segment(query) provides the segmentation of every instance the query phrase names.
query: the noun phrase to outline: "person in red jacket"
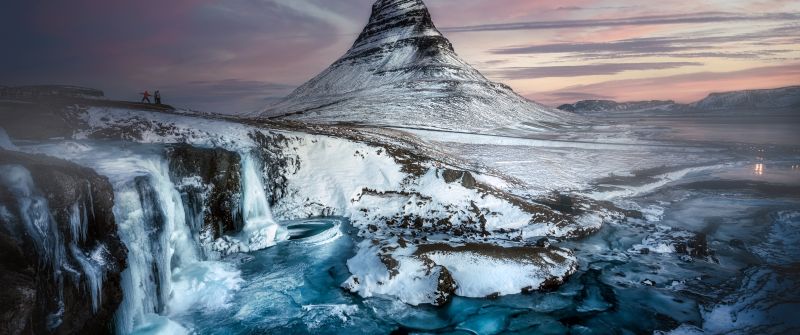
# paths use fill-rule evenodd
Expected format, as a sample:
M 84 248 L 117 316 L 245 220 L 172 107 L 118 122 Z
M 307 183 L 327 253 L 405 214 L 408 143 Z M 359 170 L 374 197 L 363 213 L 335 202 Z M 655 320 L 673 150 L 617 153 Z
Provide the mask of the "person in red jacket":
M 143 104 L 146 100 L 147 103 L 151 103 L 150 98 L 149 100 L 150 94 L 147 90 L 142 93 L 139 94 L 143 95 L 143 97 L 141 101 Z

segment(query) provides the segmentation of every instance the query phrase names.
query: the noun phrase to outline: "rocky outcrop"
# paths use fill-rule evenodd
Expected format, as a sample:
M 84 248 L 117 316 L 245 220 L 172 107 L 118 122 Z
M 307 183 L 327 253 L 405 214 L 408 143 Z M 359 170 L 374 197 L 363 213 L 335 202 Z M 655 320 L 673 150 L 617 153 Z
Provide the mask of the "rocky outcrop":
M 169 163 L 170 177 L 181 193 L 187 217 L 194 234 L 198 234 L 203 230 L 211 230 L 214 239 L 219 238 L 226 234 L 240 232 L 243 226 L 243 218 L 241 214 L 241 192 L 242 188 L 241 165 L 241 159 L 238 153 L 218 148 L 210 149 L 199 148 L 183 144 L 169 147 L 166 152 Z
M 53 158 L 0 150 L 0 185 L 0 220 L 3 224 L 0 228 L 0 293 L 0 332 L 7 334 L 97 334 L 110 332 L 113 315 L 121 301 L 120 273 L 126 266 L 126 249 L 119 238 L 113 212 L 114 193 L 107 179 L 86 168 Z
M 268 136 L 261 132 L 251 132 L 249 137 L 257 144 L 256 149 L 261 161 L 265 162 L 264 167 L 264 174 L 267 178 L 265 180 L 270 206 L 274 206 L 287 192 L 287 175 L 296 172 L 300 167 L 301 162 L 296 156 L 288 155 L 285 150 L 289 145 L 289 138 L 280 133 L 270 133 Z
M 375 295 L 390 295 L 412 305 L 427 304 L 438 306 L 446 304 L 455 296 L 478 298 L 496 298 L 503 295 L 528 293 L 539 290 L 552 290 L 564 283 L 577 269 L 577 260 L 570 250 L 549 246 L 544 247 L 523 245 L 512 247 L 507 247 L 484 243 L 468 243 L 456 245 L 445 242 L 421 243 L 406 241 L 401 237 L 381 241 L 376 239 L 361 242 L 356 256 L 347 262 L 352 276 L 341 285 L 344 289 L 367 297 Z

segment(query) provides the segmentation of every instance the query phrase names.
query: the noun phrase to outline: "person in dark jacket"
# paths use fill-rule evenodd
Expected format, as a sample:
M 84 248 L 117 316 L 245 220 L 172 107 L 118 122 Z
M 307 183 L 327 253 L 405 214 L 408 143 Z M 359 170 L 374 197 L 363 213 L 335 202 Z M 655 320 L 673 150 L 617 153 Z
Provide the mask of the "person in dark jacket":
M 159 90 L 156 90 L 154 93 L 155 104 L 160 105 L 162 104 L 161 99 L 161 95 Z

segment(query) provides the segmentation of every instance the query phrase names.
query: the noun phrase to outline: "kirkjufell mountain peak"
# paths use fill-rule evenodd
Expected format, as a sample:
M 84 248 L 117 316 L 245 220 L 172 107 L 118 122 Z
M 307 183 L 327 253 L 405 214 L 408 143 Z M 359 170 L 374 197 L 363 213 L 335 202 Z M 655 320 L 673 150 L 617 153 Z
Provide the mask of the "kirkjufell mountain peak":
M 523 124 L 527 127 L 547 127 L 566 122 L 568 115 L 527 100 L 517 94 L 508 86 L 490 81 L 456 54 L 451 42 L 438 31 L 424 2 L 420 0 L 378 0 L 373 6 L 369 22 L 348 52 L 324 71 L 298 88 L 283 100 L 265 110 L 261 116 L 315 123 L 352 123 L 472 131 L 488 131 Z

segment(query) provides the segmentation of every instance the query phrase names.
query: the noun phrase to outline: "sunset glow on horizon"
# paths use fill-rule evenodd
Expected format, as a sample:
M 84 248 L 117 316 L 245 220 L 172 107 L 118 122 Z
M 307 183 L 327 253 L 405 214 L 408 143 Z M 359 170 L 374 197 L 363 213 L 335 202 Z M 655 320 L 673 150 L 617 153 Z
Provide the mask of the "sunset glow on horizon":
M 552 106 L 584 99 L 696 101 L 712 92 L 800 85 L 800 2 L 783 0 L 687 1 L 577 0 L 541 1 L 519 0 L 425 0 L 438 28 L 451 40 L 457 53 L 491 80 L 505 83 L 527 98 Z M 131 3 L 85 0 L 58 3 L 36 0 L 3 3 L 0 15 L 3 36 L 9 51 L 0 56 L 1 85 L 70 84 L 100 88 L 113 98 L 135 98 L 138 91 L 157 88 L 178 105 L 216 112 L 230 112 L 259 109 L 283 96 L 330 65 L 348 49 L 368 19 L 373 0 L 276 0 L 248 1 L 183 0 L 166 2 L 147 0 Z

